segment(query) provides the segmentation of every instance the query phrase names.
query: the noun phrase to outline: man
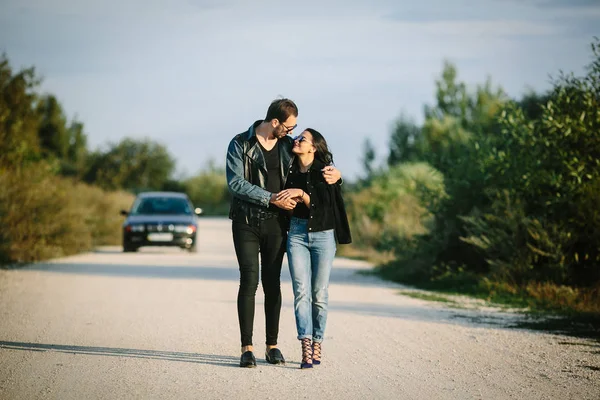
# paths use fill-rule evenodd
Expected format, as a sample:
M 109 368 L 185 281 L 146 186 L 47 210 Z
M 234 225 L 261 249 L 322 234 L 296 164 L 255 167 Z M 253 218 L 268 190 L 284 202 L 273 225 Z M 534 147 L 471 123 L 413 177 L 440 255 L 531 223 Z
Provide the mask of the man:
M 255 305 L 255 296 L 258 285 L 259 269 L 265 298 L 264 305 L 266 324 L 266 361 L 272 364 L 284 364 L 285 360 L 277 345 L 281 304 L 280 276 L 287 235 L 287 218 L 282 210 L 292 210 L 296 205 L 296 199 L 277 200 L 277 193 L 283 189 L 293 160 L 293 139 L 289 136 L 297 126 L 298 107 L 290 99 L 276 99 L 269 106 L 265 119 L 256 121 L 248 130 L 235 136 L 229 144 L 226 161 L 227 182 L 232 198 L 229 217 L 232 221 L 233 240 L 240 271 L 240 283 L 237 300 L 237 305 L 241 339 L 241 352 L 240 367 L 256 367 L 252 340 Z M 341 173 L 330 165 L 324 169 L 323 174 L 328 183 L 333 184 L 341 178 Z M 259 268 L 259 255 L 261 263 Z

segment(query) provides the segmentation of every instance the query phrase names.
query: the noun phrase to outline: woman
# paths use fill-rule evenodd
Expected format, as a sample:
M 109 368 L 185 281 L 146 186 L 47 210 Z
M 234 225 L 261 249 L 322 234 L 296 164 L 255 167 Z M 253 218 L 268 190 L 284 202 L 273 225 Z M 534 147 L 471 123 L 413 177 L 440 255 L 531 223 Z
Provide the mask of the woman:
M 351 237 L 339 182 L 331 185 L 325 182 L 321 170 L 332 163 L 333 159 L 325 140 L 319 132 L 309 128 L 296 138 L 292 150 L 296 157 L 286 183 L 286 189 L 278 193 L 278 199 L 294 198 L 298 201 L 291 218 L 287 242 L 287 254 L 294 293 L 295 316 L 298 336 L 302 346 L 302 355 L 301 368 L 312 368 L 314 364 L 321 364 L 321 346 L 327 319 L 329 278 L 336 250 L 336 237 L 340 244 L 351 243 Z

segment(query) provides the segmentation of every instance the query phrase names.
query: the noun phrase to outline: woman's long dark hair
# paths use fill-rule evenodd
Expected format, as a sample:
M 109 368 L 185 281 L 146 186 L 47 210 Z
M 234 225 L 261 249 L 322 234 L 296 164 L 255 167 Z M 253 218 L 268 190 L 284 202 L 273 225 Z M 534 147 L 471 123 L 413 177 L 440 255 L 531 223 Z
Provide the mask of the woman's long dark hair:
M 310 128 L 304 129 L 309 132 L 312 136 L 312 142 L 316 149 L 315 158 L 316 158 L 325 165 L 333 164 L 333 156 L 328 147 L 327 143 L 322 134 L 314 129 Z

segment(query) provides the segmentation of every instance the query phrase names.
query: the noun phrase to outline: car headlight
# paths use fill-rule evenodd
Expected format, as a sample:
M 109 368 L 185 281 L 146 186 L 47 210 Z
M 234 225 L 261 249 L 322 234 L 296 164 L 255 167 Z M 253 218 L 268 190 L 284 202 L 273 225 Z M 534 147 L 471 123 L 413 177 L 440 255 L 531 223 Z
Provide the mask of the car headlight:
M 134 224 L 136 225 L 128 225 L 126 226 L 126 230 L 129 232 L 144 232 L 144 225 L 138 224 Z
M 191 234 L 195 232 L 196 230 L 196 226 L 194 225 L 176 225 L 174 231 L 180 233 L 184 233 Z

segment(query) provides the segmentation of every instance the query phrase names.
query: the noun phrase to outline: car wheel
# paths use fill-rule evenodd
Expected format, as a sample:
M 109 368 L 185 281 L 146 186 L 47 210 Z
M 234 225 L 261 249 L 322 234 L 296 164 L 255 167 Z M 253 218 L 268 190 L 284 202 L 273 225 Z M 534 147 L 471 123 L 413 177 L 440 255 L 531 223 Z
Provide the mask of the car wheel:
M 197 246 L 195 242 L 192 246 L 187 249 L 190 253 L 196 253 L 197 251 Z

